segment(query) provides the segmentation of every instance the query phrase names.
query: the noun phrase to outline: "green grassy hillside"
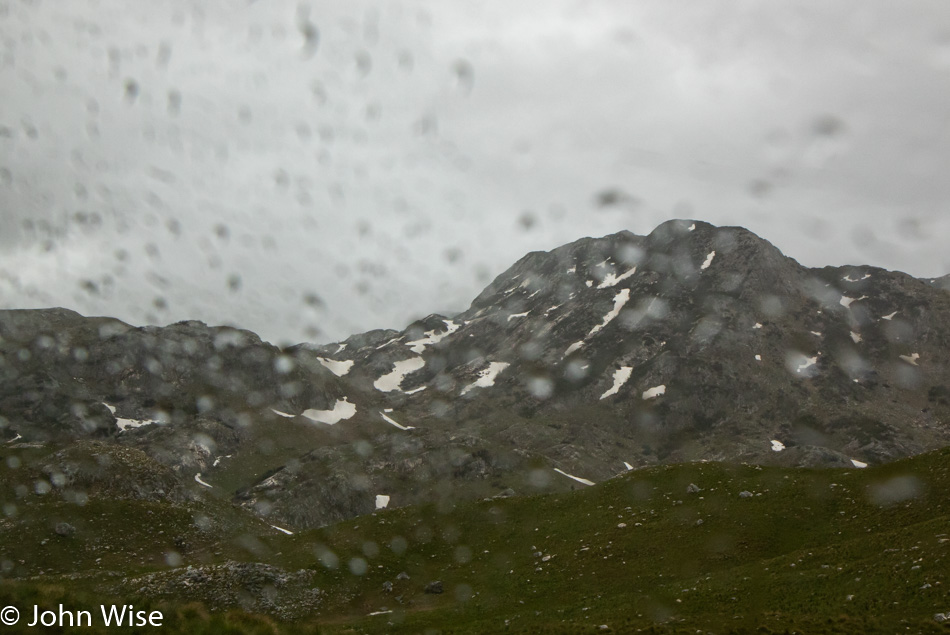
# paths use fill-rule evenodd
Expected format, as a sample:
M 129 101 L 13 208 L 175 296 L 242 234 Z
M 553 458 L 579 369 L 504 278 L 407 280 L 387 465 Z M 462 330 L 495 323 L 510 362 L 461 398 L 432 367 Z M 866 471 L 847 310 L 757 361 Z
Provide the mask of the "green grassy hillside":
M 234 632 L 415 633 L 750 632 L 851 633 L 950 633 L 933 615 L 950 611 L 950 449 L 864 470 L 814 470 L 701 463 L 659 467 L 629 473 L 599 485 L 557 495 L 487 500 L 450 507 L 422 506 L 380 512 L 323 529 L 287 536 L 223 506 L 213 514 L 229 520 L 207 525 L 199 501 L 179 503 L 91 498 L 84 506 L 31 493 L 14 501 L 19 512 L 0 521 L 0 559 L 7 563 L 0 586 L 0 602 L 25 606 L 37 598 L 53 606 L 64 597 L 75 603 L 113 597 L 140 605 L 162 606 L 174 619 L 166 632 Z M 25 468 L 0 468 L 3 496 L 8 498 Z M 74 524 L 77 532 L 65 538 L 50 531 L 52 520 Z M 440 580 L 443 593 L 426 593 L 426 586 Z

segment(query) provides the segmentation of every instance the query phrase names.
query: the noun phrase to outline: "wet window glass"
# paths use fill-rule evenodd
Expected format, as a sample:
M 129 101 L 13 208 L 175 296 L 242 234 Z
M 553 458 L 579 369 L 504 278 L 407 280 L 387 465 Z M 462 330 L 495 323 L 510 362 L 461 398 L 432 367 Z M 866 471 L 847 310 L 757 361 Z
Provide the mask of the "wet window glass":
M 109 630 L 117 626 L 182 632 L 473 632 L 937 632 L 950 617 L 946 578 L 950 427 L 950 179 L 950 8 L 931 2 L 754 3 L 616 2 L 235 1 L 0 0 L 0 619 L 5 627 Z

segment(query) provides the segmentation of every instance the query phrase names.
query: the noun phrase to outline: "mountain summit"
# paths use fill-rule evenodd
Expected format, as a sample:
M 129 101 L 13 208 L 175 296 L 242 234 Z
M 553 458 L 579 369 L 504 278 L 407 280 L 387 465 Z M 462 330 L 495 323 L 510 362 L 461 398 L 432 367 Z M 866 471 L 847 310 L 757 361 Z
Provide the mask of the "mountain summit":
M 0 424 L 9 443 L 65 444 L 77 439 L 142 451 L 155 475 L 177 479 L 189 496 L 224 498 L 272 522 L 289 528 L 321 525 L 384 507 L 582 487 L 648 464 L 709 460 L 815 466 L 863 467 L 950 444 L 950 379 L 946 351 L 950 349 L 950 296 L 940 284 L 869 266 L 806 268 L 746 229 L 675 219 L 644 236 L 623 232 L 526 255 L 493 281 L 464 312 L 454 316 L 431 315 L 400 330 L 370 331 L 334 344 L 277 349 L 248 332 L 191 322 L 137 329 L 108 318 L 85 318 L 63 309 L 0 312 Z M 49 470 L 68 473 L 68 456 Z M 167 485 L 136 489 L 144 497 Z

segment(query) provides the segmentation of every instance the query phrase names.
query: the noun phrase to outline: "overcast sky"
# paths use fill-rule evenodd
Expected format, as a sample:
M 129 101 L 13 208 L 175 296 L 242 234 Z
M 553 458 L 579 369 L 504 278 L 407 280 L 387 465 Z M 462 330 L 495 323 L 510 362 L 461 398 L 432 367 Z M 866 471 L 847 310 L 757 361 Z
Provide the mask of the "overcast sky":
M 486 284 L 526 252 L 627 229 L 643 235 L 668 218 L 683 217 L 748 227 L 806 265 L 866 263 L 928 277 L 950 273 L 950 2 L 928 2 L 593 1 L 535 0 L 470 2 L 258 1 L 0 0 L 0 308 L 64 307 L 139 324 L 164 324 L 188 318 L 249 328 L 274 343 L 335 340 L 373 327 L 403 328 L 413 317 L 463 310 Z M 617 204 L 600 205 L 603 192 L 616 193 Z

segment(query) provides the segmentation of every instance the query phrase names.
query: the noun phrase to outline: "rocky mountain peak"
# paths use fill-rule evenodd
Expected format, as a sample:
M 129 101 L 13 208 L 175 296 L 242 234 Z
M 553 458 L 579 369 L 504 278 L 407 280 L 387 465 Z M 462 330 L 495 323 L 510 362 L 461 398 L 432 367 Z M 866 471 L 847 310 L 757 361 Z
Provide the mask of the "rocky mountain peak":
M 135 328 L 107 318 L 85 318 L 68 311 L 0 312 L 1 429 L 5 437 L 52 444 L 85 437 L 136 448 L 205 489 L 233 496 L 236 504 L 290 526 L 314 526 L 372 510 L 377 496 L 391 504 L 577 487 L 644 465 L 709 459 L 783 464 L 856 466 L 883 462 L 950 443 L 950 364 L 950 296 L 935 282 L 864 266 L 805 268 L 747 229 L 674 219 L 642 237 L 629 232 L 578 240 L 547 252 L 531 252 L 502 273 L 458 316 L 429 315 L 400 330 L 388 329 L 353 335 L 344 342 L 277 349 L 245 331 L 186 322 L 163 328 Z

